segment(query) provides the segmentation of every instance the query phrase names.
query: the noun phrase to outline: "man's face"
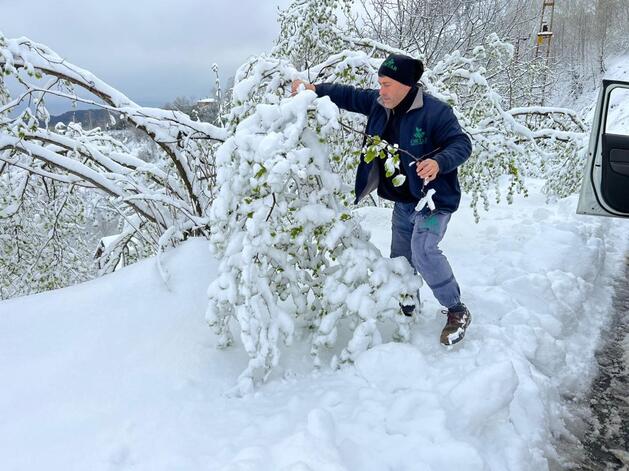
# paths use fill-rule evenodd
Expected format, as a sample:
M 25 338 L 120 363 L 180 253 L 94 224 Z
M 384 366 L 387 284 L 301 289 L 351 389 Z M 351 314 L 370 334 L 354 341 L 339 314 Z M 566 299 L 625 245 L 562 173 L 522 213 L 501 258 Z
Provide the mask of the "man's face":
M 386 76 L 379 76 L 378 81 L 380 86 L 379 93 L 384 107 L 391 109 L 396 107 L 405 97 L 411 88 L 411 87 L 403 84 L 393 79 Z

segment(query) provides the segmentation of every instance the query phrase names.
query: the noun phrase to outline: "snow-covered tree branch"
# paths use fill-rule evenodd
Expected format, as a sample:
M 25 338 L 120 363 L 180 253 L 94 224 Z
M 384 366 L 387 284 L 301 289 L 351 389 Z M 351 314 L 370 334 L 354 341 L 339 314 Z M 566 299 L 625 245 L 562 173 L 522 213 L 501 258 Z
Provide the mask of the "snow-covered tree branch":
M 0 124 L 4 133 L 22 139 L 27 137 L 24 133 L 25 128 L 37 128 L 40 120 L 46 123 L 49 115 L 45 107 L 46 94 L 53 93 L 52 89 L 54 84 L 65 87 L 67 91 L 62 95 L 71 100 L 81 100 L 73 90 L 77 87 L 97 97 L 105 103 L 100 106 L 119 113 L 135 127 L 144 131 L 158 144 L 170 160 L 195 214 L 201 216 L 204 205 L 199 177 L 195 172 L 191 155 L 201 156 L 199 140 L 222 141 L 227 137 L 224 130 L 210 124 L 193 120 L 185 114 L 175 111 L 143 107 L 136 104 L 127 97 L 90 73 L 64 60 L 47 47 L 24 38 L 12 40 L 0 36 L 0 69 L 4 76 L 15 76 L 27 88 L 19 97 L 6 103 L 0 108 L 0 114 L 3 118 Z M 56 78 L 47 87 L 40 87 L 30 83 L 18 74 L 20 69 L 25 69 L 31 78 L 40 79 L 47 77 Z M 24 105 L 28 97 L 31 104 L 20 116 L 11 119 L 7 117 Z
M 89 72 L 63 59 L 48 47 L 23 38 L 10 39 L 0 35 L 0 161 L 35 174 L 44 179 L 100 190 L 110 197 L 111 204 L 120 206 L 119 212 L 128 220 L 127 211 L 137 214 L 142 222 L 132 226 L 151 228 L 154 233 L 150 238 L 136 233 L 134 237 L 153 241 L 155 250 L 159 250 L 158 241 L 170 242 L 160 238 L 165 234 L 176 238 L 196 235 L 207 230 L 206 213 L 215 192 L 213 154 L 216 144 L 225 140 L 227 133 L 224 129 L 192 119 L 182 112 L 142 107 Z M 51 129 L 48 125 L 50 115 L 45 104 L 51 96 L 100 107 L 111 112 L 111 117 L 121 116 L 142 132 L 158 146 L 159 152 L 147 161 L 141 159 L 110 135 L 97 129 L 86 132 L 76 125 Z M 8 80 L 13 80 L 22 91 L 13 95 L 9 93 Z M 43 165 L 32 166 L 32 159 Z

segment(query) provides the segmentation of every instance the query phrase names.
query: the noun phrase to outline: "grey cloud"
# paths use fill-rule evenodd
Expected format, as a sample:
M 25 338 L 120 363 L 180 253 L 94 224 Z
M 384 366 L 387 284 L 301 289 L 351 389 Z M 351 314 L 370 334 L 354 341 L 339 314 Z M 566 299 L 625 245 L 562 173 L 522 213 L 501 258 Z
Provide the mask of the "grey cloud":
M 0 0 L 0 30 L 8 37 L 26 36 L 35 41 L 46 44 L 66 59 L 94 73 L 138 102 L 153 105 L 164 103 L 179 95 L 200 97 L 208 93 L 214 81 L 210 68 L 212 63 L 218 63 L 224 81 L 251 55 L 269 51 L 279 30 L 276 18 L 278 6 L 284 8 L 291 0 L 243 0 L 235 1 L 223 0 L 203 1 L 199 0 L 155 1 L 112 0 L 105 2 L 31 0 L 27 2 L 11 0 Z

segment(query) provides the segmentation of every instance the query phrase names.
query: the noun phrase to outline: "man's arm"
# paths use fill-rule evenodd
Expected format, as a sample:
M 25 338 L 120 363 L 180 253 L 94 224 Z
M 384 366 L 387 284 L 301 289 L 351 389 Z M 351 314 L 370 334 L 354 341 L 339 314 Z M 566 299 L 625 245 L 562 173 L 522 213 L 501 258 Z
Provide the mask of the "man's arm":
M 458 121 L 451 108 L 447 105 L 440 114 L 438 127 L 434 131 L 434 140 L 435 146 L 444 149 L 432 158 L 437 162 L 440 173 L 449 173 L 465 162 L 470 157 L 472 150 L 472 146 L 471 141 L 467 134 L 462 130 Z
M 319 97 L 328 96 L 332 102 L 340 108 L 353 112 L 369 115 L 372 107 L 378 96 L 378 90 L 362 89 L 344 85 L 325 83 L 315 85 L 299 80 L 294 80 L 291 87 L 293 95 L 298 91 L 300 85 L 303 85 L 308 90 L 314 91 Z

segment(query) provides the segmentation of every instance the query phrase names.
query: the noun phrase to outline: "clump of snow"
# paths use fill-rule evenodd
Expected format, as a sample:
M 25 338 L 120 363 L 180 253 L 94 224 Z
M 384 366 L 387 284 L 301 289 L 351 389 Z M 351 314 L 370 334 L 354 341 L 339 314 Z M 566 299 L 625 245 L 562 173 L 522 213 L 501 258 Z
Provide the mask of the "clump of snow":
M 425 196 L 422 198 L 420 200 L 417 204 L 415 210 L 417 211 L 421 211 L 424 207 L 428 206 L 428 207 L 432 212 L 435 208 L 435 205 L 433 199 L 432 200 L 433 195 L 437 192 L 433 189 L 429 189 Z

